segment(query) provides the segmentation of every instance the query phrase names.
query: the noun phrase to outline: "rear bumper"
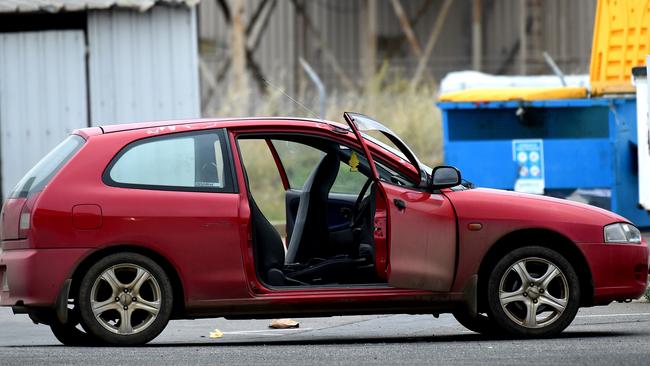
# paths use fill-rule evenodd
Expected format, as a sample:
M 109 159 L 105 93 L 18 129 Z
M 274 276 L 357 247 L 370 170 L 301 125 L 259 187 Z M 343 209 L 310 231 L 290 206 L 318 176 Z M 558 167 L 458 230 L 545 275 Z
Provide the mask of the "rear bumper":
M 640 244 L 600 243 L 584 243 L 579 245 L 589 264 L 592 275 L 592 280 L 594 288 L 594 305 L 606 304 L 612 301 L 621 300 L 636 299 L 643 295 L 647 287 L 648 273 L 648 245 L 644 242 Z
M 30 307 L 51 307 L 55 305 L 58 294 L 65 280 L 71 276 L 72 271 L 80 260 L 87 253 L 88 249 L 23 249 L 5 250 L 0 253 L 0 306 L 11 306 L 18 305 Z

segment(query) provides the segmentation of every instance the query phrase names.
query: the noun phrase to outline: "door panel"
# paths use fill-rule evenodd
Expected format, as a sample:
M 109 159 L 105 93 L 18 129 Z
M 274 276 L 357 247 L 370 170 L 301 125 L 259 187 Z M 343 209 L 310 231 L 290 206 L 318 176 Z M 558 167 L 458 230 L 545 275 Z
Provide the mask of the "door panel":
M 389 209 L 389 284 L 395 287 L 421 289 L 436 291 L 448 291 L 451 287 L 455 269 L 456 247 L 456 218 L 451 204 L 444 195 L 417 191 L 383 183 L 381 185 L 386 195 Z
M 445 292 L 451 288 L 455 271 L 456 259 L 456 228 L 457 222 L 453 208 L 447 198 L 443 195 L 389 184 L 380 180 L 376 166 L 365 139 L 361 136 L 360 127 L 365 131 L 380 131 L 396 146 L 420 174 L 418 186 L 426 188 L 428 178 L 417 158 L 408 147 L 391 131 L 380 123 L 365 116 L 347 112 L 343 115 L 368 156 L 374 180 L 379 184 L 381 193 L 385 196 L 388 214 L 389 255 L 388 264 L 388 282 L 390 286 Z

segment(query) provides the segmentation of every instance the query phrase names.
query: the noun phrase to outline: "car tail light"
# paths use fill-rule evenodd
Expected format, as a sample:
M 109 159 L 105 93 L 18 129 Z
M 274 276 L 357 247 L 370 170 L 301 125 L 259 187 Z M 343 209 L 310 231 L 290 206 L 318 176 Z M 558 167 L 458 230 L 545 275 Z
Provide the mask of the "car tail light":
M 21 224 L 20 224 L 22 213 L 27 213 L 30 211 L 24 210 L 28 199 L 24 198 L 10 198 L 5 201 L 0 218 L 1 220 L 1 230 L 0 237 L 4 240 L 14 240 L 22 237 L 21 232 Z
M 29 233 L 32 228 L 32 210 L 40 194 L 41 193 L 35 193 L 30 195 L 25 203 L 22 207 L 18 220 L 18 239 L 27 239 Z
M 20 215 L 19 226 L 19 239 L 23 239 L 27 237 L 27 233 L 28 233 L 31 226 L 31 214 L 30 212 L 26 212 L 27 210 L 27 206 L 26 204 L 23 208 L 23 213 L 22 211 Z
M 2 280 L 1 279 L 0 291 L 7 292 L 5 291 L 9 291 L 8 277 L 7 274 L 6 268 L 3 268 L 2 272 L 0 272 L 0 277 Z

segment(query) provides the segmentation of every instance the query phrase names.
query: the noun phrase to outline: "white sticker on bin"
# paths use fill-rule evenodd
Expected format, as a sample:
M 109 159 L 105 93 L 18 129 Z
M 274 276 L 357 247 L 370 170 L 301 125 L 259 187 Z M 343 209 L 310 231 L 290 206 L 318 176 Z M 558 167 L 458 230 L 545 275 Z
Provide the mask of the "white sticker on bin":
M 538 194 L 543 194 L 545 187 L 544 164 L 543 139 L 518 139 L 512 141 L 512 148 L 513 160 L 517 167 L 517 173 L 514 188 L 515 191 L 520 192 Z

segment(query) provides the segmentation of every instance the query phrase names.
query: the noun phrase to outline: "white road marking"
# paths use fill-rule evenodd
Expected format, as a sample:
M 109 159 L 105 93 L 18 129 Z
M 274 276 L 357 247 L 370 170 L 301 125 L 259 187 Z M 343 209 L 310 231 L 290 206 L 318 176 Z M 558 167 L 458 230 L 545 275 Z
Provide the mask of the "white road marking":
M 304 331 L 311 330 L 314 328 L 291 328 L 287 329 L 257 330 L 235 331 L 224 331 L 223 334 L 249 334 L 260 333 L 264 335 L 280 335 L 292 332 L 299 331 Z
M 637 316 L 650 316 L 650 313 L 623 313 L 619 314 L 601 314 L 583 315 L 579 315 L 575 317 L 577 318 L 586 318 L 607 317 L 616 317 Z

